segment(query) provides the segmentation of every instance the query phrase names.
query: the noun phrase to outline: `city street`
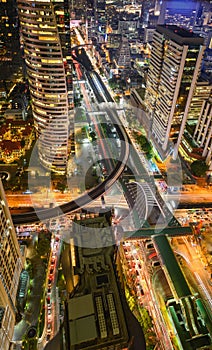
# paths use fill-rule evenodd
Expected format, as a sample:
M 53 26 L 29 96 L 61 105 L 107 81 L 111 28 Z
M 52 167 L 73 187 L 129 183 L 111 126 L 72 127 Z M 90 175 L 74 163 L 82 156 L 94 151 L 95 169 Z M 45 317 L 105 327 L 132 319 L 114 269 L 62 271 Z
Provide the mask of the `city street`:
M 73 199 L 78 198 L 79 194 L 76 187 L 74 188 L 72 187 L 69 193 L 61 193 L 48 190 L 48 191 L 31 194 L 27 195 L 23 194 L 6 194 L 7 199 L 9 207 L 13 208 L 18 207 L 24 207 L 35 206 L 40 207 L 44 206 L 45 207 L 49 207 L 50 203 L 60 204 L 68 202 Z M 175 194 L 163 194 L 163 198 L 166 202 L 174 200 L 181 203 L 197 203 L 199 202 L 212 203 L 212 192 L 209 193 L 205 188 L 200 187 L 198 188 L 194 187 L 190 192 L 182 192 Z M 117 201 L 114 197 L 114 203 L 112 197 L 107 204 L 111 203 L 111 205 L 116 205 Z M 77 176 L 76 181 L 77 183 Z

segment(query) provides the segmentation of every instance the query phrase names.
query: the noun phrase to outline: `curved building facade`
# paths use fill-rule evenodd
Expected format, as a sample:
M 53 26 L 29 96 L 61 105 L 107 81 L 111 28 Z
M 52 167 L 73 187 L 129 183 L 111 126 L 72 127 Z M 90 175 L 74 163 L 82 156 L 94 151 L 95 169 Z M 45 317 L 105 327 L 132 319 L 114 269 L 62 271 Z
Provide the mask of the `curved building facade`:
M 73 96 L 71 66 L 70 37 L 69 12 L 69 8 L 68 4 L 65 0 L 59 3 L 50 1 L 30 1 L 18 0 L 18 6 L 21 31 L 21 40 L 23 44 L 26 65 L 31 95 L 34 121 L 38 138 L 38 150 L 41 163 L 44 167 L 61 174 L 65 172 L 68 153 L 68 140 L 73 111 Z

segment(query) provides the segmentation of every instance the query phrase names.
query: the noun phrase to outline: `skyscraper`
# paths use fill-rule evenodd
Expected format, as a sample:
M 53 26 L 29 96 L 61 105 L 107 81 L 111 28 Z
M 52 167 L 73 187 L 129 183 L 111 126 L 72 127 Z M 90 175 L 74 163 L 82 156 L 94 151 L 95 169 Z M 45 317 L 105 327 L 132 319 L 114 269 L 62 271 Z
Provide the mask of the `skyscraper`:
M 32 101 L 32 107 L 36 130 L 39 138 L 38 146 L 39 156 L 43 166 L 58 173 L 64 173 L 68 154 L 68 140 L 73 111 L 73 96 L 71 66 L 70 29 L 69 2 L 65 0 L 61 2 L 45 1 L 41 2 L 35 1 L 27 1 L 18 0 L 18 5 L 21 30 L 21 38 L 23 42 L 25 59 Z
M 143 28 L 148 26 L 149 15 L 149 11 L 154 8 L 156 4 L 155 5 L 155 0 L 147 0 L 140 2 L 142 3 L 141 16 L 141 23 Z
M 23 260 L 18 243 L 9 210 L 7 204 L 2 184 L 0 180 L 0 267 L 1 265 L 0 272 L 0 350 L 6 350 L 10 348 L 15 324 L 16 302 L 16 297 L 19 281 L 20 274 L 23 268 Z
M 1 95 L 5 96 L 8 94 L 14 83 L 16 81 L 21 78 L 22 72 L 22 65 L 23 61 L 21 57 L 20 46 L 19 42 L 18 21 L 18 16 L 16 2 L 15 0 L 5 0 L 0 2 L 0 83 Z
M 201 113 L 202 107 L 203 102 L 207 100 L 211 95 L 212 89 L 212 85 L 209 80 L 204 76 L 200 76 L 196 84 L 191 102 L 188 114 L 187 123 L 191 124 L 190 125 L 194 124 L 196 125 L 198 121 L 199 117 Z
M 164 152 L 170 151 L 169 139 L 175 144 L 175 155 L 177 153 L 185 127 L 189 108 L 195 86 L 200 73 L 202 59 L 204 51 L 204 39 L 187 30 L 174 26 L 157 26 L 155 33 L 153 37 L 152 48 L 150 63 L 147 80 L 147 85 L 145 97 L 145 103 L 147 107 L 150 124 L 150 131 L 155 145 Z
M 18 32 L 17 27 L 18 29 L 18 16 L 14 0 L 10 0 L 12 1 L 1 1 L 0 12 L 0 65 L 7 61 L 7 66 L 10 58 L 12 62 L 13 56 L 16 56 L 19 48 Z M 3 68 L 6 68 L 6 64 L 5 67 Z
M 199 119 L 197 124 L 196 127 L 193 138 L 196 143 L 202 148 L 202 156 L 205 157 L 206 162 L 209 167 L 209 169 L 212 174 L 212 98 L 210 97 L 209 99 L 204 101 L 202 105 L 201 114 L 199 115 Z
M 106 0 L 96 0 L 94 1 L 95 15 L 96 33 L 99 42 L 101 42 L 105 41 L 106 27 Z

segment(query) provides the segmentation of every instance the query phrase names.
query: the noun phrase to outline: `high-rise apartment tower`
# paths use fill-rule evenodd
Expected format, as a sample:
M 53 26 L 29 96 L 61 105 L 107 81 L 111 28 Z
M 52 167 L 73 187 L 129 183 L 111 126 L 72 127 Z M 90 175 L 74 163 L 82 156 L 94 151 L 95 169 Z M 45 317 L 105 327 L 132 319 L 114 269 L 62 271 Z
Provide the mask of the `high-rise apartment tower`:
M 5 196 L 3 187 L 0 180 L 0 267 L 0 336 L 0 350 L 7 350 L 11 348 L 13 333 L 15 324 L 16 304 L 16 298 L 20 275 L 23 268 L 23 258 L 18 243 L 15 230 L 12 221 Z
M 25 59 L 32 101 L 33 114 L 36 128 L 39 139 L 39 156 L 43 166 L 58 173 L 64 173 L 68 154 L 68 140 L 73 110 L 73 96 L 71 66 L 70 29 L 69 5 L 68 0 L 64 0 L 60 2 L 46 1 L 30 1 L 18 0 L 18 5 L 21 30 L 21 38 L 23 42 Z
M 202 156 L 205 157 L 206 164 L 209 166 L 209 170 L 212 175 L 212 97 L 209 98 L 209 99 L 203 102 L 201 112 L 193 137 L 194 141 L 201 147 L 202 151 Z
M 145 97 L 145 103 L 147 107 L 150 126 L 150 132 L 155 146 L 158 146 L 158 150 L 166 153 L 173 150 L 173 143 L 175 144 L 174 150 L 174 154 L 177 154 L 186 123 L 188 113 L 195 86 L 201 70 L 201 66 L 204 49 L 204 39 L 187 30 L 174 26 L 165 26 L 157 26 L 153 38 L 151 56 L 147 80 L 147 85 Z M 171 148 L 169 141 L 173 141 Z
M 106 29 L 106 0 L 95 0 L 94 2 L 95 16 L 96 34 L 99 42 L 103 42 L 105 41 Z

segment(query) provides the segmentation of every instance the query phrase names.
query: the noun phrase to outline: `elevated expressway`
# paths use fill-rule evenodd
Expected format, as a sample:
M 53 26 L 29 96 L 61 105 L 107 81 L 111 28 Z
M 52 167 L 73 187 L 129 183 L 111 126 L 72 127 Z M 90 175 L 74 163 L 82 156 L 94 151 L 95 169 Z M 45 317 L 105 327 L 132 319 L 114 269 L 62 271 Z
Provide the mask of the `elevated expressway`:
M 12 215 L 13 224 L 17 225 L 36 222 L 48 219 L 66 214 L 74 211 L 85 206 L 92 201 L 98 198 L 106 192 L 119 178 L 122 174 L 125 168 L 129 155 L 129 146 L 128 137 L 124 129 L 120 124 L 118 118 L 116 110 L 111 105 L 110 109 L 114 111 L 110 114 L 110 118 L 112 123 L 116 124 L 116 129 L 119 137 L 123 142 L 123 146 L 121 149 L 120 158 L 117 162 L 113 170 L 103 182 L 93 189 L 74 200 L 56 207 L 42 210 L 33 211 L 28 213 L 20 214 L 16 214 Z

